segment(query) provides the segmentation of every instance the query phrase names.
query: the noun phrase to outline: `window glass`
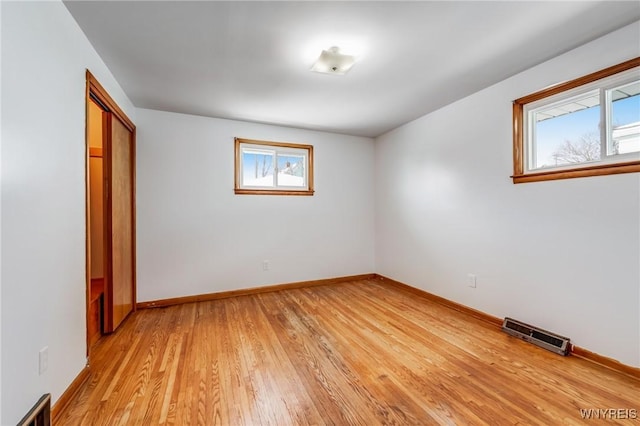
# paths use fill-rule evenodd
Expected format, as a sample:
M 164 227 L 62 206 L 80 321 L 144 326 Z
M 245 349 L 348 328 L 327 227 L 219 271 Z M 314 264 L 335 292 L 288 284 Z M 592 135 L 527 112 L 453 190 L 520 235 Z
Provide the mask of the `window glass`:
M 513 182 L 518 183 L 614 174 L 640 172 L 640 58 L 634 58 L 627 61 L 573 80 L 551 86 L 513 101 Z
M 242 159 L 243 169 L 243 186 L 269 187 L 274 187 L 274 153 L 272 152 L 259 151 L 254 149 L 243 149 Z
M 309 145 L 254 140 L 235 138 L 235 194 L 289 195 L 313 195 L 313 146 Z
M 608 96 L 612 103 L 611 110 L 611 121 L 610 134 L 608 148 L 608 155 L 616 155 L 636 152 L 640 152 L 640 80 L 632 83 L 610 90 Z
M 600 133 L 599 129 L 600 117 L 600 100 L 598 92 L 591 92 L 576 98 L 532 111 L 534 125 L 532 151 L 529 169 L 536 169 L 560 166 L 575 163 L 585 163 L 600 160 Z
M 282 155 L 278 155 L 278 162 L 277 185 L 281 186 L 302 187 L 306 186 L 304 177 L 305 175 L 305 156 L 299 155 L 284 154 Z

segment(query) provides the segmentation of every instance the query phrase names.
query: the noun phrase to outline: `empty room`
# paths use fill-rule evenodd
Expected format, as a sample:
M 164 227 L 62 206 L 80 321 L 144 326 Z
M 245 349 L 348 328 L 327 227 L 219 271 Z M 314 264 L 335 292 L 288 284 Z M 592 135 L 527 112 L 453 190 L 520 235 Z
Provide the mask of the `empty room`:
M 637 424 L 640 420 L 640 7 L 638 1 L 1 1 L 0 425 L 468 425 Z

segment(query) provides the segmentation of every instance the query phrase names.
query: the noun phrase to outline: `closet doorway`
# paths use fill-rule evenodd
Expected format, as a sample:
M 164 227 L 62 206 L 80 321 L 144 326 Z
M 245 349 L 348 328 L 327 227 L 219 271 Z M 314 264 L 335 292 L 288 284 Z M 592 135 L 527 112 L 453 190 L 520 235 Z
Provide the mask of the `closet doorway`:
M 89 355 L 91 346 L 104 334 L 112 333 L 135 308 L 136 295 L 135 252 L 135 127 L 91 73 L 87 70 L 86 115 L 87 175 L 87 243 L 86 247 L 87 279 L 87 354 Z

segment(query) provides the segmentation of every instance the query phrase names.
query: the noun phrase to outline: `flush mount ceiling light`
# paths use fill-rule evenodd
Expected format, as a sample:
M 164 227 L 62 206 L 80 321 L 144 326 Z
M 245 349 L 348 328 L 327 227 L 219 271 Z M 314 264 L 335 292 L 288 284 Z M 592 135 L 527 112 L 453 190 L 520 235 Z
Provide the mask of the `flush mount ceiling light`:
M 323 51 L 311 69 L 312 71 L 321 73 L 343 75 L 347 73 L 355 63 L 355 57 L 353 56 L 340 53 L 340 48 L 335 46 Z

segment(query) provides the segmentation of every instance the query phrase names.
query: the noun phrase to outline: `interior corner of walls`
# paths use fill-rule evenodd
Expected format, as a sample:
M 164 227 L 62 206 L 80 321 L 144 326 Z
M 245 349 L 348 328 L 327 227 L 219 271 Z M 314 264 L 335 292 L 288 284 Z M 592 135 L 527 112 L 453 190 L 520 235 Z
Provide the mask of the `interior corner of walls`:
M 640 270 L 637 261 L 622 260 L 621 253 L 638 256 L 640 236 L 638 225 L 638 179 L 630 174 L 514 186 L 508 177 L 512 166 L 511 103 L 516 94 L 523 96 L 563 79 L 575 78 L 627 59 L 640 49 L 637 39 L 638 27 L 636 23 L 553 58 L 376 138 L 376 152 L 375 269 L 377 273 L 417 286 L 429 282 L 428 291 L 489 313 L 512 312 L 514 316 L 525 314 L 532 324 L 546 323 L 550 329 L 563 329 L 581 346 L 626 363 L 637 363 L 640 349 L 640 293 L 637 286 Z M 566 317 L 544 308 L 543 295 L 564 302 L 563 312 L 586 320 L 582 323 L 565 321 Z M 470 117 L 476 140 L 484 142 L 470 149 L 465 132 L 453 132 L 461 117 Z M 457 152 L 465 152 L 469 158 L 480 152 L 486 161 L 464 162 L 455 157 Z M 478 290 L 467 290 L 467 273 L 478 274 Z M 452 188 L 444 190 L 444 185 L 429 186 L 440 177 L 451 177 Z M 558 235 L 557 229 L 567 244 L 549 244 L 549 235 Z M 615 305 L 601 303 L 604 292 L 619 300 Z M 518 297 L 529 288 L 538 288 L 526 302 Z M 418 149 L 425 153 L 420 163 L 410 168 Z M 619 267 L 604 271 L 598 265 L 614 263 Z M 489 273 L 495 276 L 491 286 L 482 284 Z M 617 288 L 608 284 L 605 291 L 601 285 L 618 281 Z M 487 112 L 478 117 L 477 111 L 484 107 Z M 611 213 L 616 213 L 615 227 L 611 221 Z M 541 268 L 542 257 L 549 259 Z M 601 247 L 614 247 L 618 250 L 606 250 Z M 428 168 L 429 173 L 427 180 L 423 172 Z M 529 225 L 523 228 L 523 217 Z M 583 229 L 591 230 L 587 237 Z

